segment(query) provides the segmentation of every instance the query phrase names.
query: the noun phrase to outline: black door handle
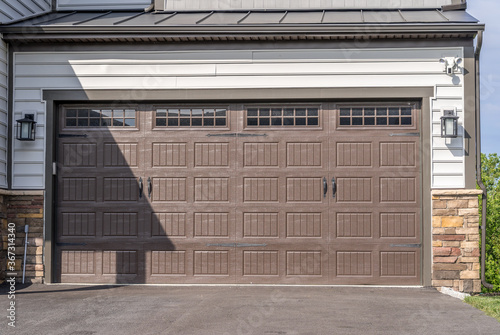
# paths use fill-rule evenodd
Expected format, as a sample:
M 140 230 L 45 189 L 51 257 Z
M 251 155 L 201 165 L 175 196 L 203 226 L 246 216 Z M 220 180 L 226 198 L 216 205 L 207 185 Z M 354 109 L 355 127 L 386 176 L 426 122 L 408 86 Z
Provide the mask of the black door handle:
M 334 177 L 332 177 L 332 197 L 335 198 L 336 196 L 337 186 L 336 181 Z
M 327 193 L 328 189 L 327 191 L 328 186 L 326 177 L 324 177 L 323 180 L 323 197 L 326 198 L 327 194 Z
M 148 197 L 151 198 L 152 188 L 151 178 L 149 176 L 148 178 Z
M 140 177 L 139 182 L 139 198 L 142 198 L 143 192 L 143 182 L 142 177 Z

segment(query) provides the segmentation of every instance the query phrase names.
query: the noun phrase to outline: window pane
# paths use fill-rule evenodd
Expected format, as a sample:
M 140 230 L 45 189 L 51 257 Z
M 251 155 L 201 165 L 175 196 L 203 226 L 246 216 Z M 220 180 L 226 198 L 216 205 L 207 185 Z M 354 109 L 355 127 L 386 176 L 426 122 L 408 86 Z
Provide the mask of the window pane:
M 400 114 L 399 109 L 400 108 L 389 108 L 389 115 L 396 116 L 398 116 Z
M 306 109 L 296 109 L 296 114 L 294 115 L 299 116 L 306 116 Z
M 135 118 L 136 115 L 134 114 L 136 113 L 135 110 L 125 110 L 125 117 L 128 118 Z
M 78 119 L 78 126 L 81 127 L 87 127 L 88 125 L 88 119 Z
M 190 119 L 188 118 L 180 118 L 180 126 L 190 126 Z
M 247 112 L 247 116 L 257 116 L 258 114 L 258 110 L 256 109 L 248 109 Z
M 387 125 L 387 118 L 385 117 L 377 117 L 377 125 Z
M 308 118 L 308 125 L 311 126 L 317 126 L 319 123 L 319 119 L 316 117 L 312 117 Z
M 292 118 L 284 118 L 283 121 L 283 125 L 286 126 L 293 126 L 294 124 L 294 119 Z
M 111 126 L 111 118 L 102 118 L 101 121 L 101 126 L 103 126 L 107 127 Z
M 203 121 L 203 125 L 206 126 L 214 126 L 214 119 L 212 118 L 205 118 Z
M 376 111 L 378 116 L 387 115 L 387 108 L 377 108 L 377 110 Z
M 247 121 L 247 125 L 250 126 L 257 126 L 258 124 L 257 118 L 248 118 Z
M 192 126 L 202 126 L 202 118 L 192 118 Z
M 162 118 L 157 118 L 156 121 L 156 126 L 166 126 L 166 119 Z M 169 118 L 169 126 L 170 124 L 171 118 L 170 120 Z M 177 121 L 176 119 L 175 121 Z
M 122 110 L 113 110 L 113 117 L 116 118 L 123 118 L 124 116 L 124 111 Z
M 78 117 L 80 117 L 84 118 L 89 116 L 89 110 L 87 109 L 79 109 L 78 112 Z
M 353 117 L 352 120 L 352 125 L 362 125 L 363 123 L 363 118 L 359 117 Z
M 341 117 L 340 120 L 340 125 L 350 125 L 350 118 L 346 117 Z
M 100 111 L 102 112 L 101 113 L 102 117 L 111 118 L 113 113 L 112 114 L 112 110 L 108 109 L 104 109 Z
M 156 116 L 159 117 L 166 117 L 167 115 L 167 111 L 164 109 L 160 109 L 162 110 L 156 110 Z M 169 110 L 169 116 L 171 112 Z
M 360 108 L 353 108 L 352 111 L 352 116 L 362 116 L 362 114 L 363 110 Z
M 66 119 L 66 126 L 71 127 L 73 127 L 77 126 L 77 120 L 75 119 Z
M 363 120 L 365 120 L 365 125 L 375 125 L 375 118 L 373 117 L 367 117 Z
M 174 127 L 178 127 L 179 125 L 179 120 L 176 118 L 171 118 L 173 119 L 168 119 L 168 126 Z M 161 125 L 165 125 L 165 120 L 161 120 L 163 121 L 163 124 Z
M 262 116 L 269 116 L 270 114 L 270 110 L 268 109 L 260 109 L 259 111 L 259 115 Z
M 192 112 L 192 116 L 202 116 L 203 112 L 203 110 L 201 109 L 193 109 Z
M 312 108 L 310 109 L 308 109 L 308 116 L 318 116 L 318 109 Z
M 364 111 L 364 115 L 367 116 L 374 116 L 375 114 L 375 109 L 373 108 L 365 108 Z
M 118 127 L 123 126 L 123 119 L 113 119 L 113 126 L 114 126 Z
M 135 119 L 130 118 L 126 118 L 128 119 L 125 119 L 125 126 L 134 127 L 135 127 Z
M 284 111 L 284 116 L 294 116 L 294 109 L 292 108 L 285 108 Z
M 92 127 L 99 127 L 100 125 L 100 119 L 98 118 L 91 118 L 90 121 L 89 125 Z
M 348 108 L 341 108 L 340 111 L 340 116 L 350 116 L 350 109 Z
M 262 126 L 269 126 L 270 124 L 270 119 L 268 118 L 263 118 L 259 119 L 259 125 Z
M 190 116 L 191 114 L 191 110 L 189 109 L 182 109 L 179 111 L 181 116 Z
M 217 109 L 216 112 L 216 116 L 220 116 L 220 117 L 224 116 L 225 118 L 226 114 L 226 110 L 224 109 Z
M 296 118 L 295 121 L 295 125 L 298 126 L 305 126 L 306 124 L 306 118 Z
M 410 108 L 404 107 L 406 108 L 401 108 L 401 115 L 405 115 L 407 116 L 412 114 L 412 109 Z
M 224 118 L 218 118 L 214 121 L 216 122 L 216 126 L 226 126 L 226 119 Z
M 412 124 L 412 120 L 411 117 L 402 117 L 401 120 L 401 124 L 404 125 L 410 125 Z
M 271 124 L 275 126 L 281 126 L 282 124 L 282 119 L 280 118 L 272 118 Z
M 77 110 L 73 109 L 69 109 L 67 110 L 66 111 L 66 117 L 76 117 L 77 115 Z
M 274 116 L 282 116 L 282 109 L 280 108 L 273 108 L 271 112 L 271 115 Z
M 389 125 L 399 125 L 399 117 L 389 117 Z

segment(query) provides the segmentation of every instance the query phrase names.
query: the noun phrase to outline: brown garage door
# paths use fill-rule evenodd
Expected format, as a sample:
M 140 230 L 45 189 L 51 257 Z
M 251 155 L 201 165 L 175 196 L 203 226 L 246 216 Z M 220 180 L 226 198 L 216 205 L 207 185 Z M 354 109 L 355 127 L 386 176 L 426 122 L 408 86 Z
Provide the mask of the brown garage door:
M 419 111 L 413 103 L 373 105 L 283 104 L 192 106 L 152 105 L 124 106 L 65 106 L 61 108 L 58 140 L 57 249 L 55 262 L 59 280 L 69 283 L 253 283 L 314 284 L 420 284 L 420 210 Z

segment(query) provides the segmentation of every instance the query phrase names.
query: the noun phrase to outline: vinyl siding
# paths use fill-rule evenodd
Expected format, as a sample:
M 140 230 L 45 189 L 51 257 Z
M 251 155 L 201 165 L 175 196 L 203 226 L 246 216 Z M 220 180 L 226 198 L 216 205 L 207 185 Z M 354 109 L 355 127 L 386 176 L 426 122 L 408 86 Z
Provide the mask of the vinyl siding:
M 2 0 L 0 3 L 0 23 L 6 24 L 7 23 L 23 19 L 43 13 L 51 10 L 51 0 Z
M 390 87 L 431 86 L 436 88 L 436 95 L 431 99 L 433 136 L 422 143 L 432 142 L 433 187 L 464 187 L 464 170 L 463 137 L 453 140 L 451 145 L 442 142 L 439 133 L 440 108 L 444 106 L 456 106 L 463 121 L 463 76 L 459 74 L 460 83 L 453 83 L 453 78 L 444 74 L 442 64 L 438 62 L 441 57 L 462 56 L 462 48 L 428 49 L 285 50 L 268 50 L 164 52 L 125 52 L 113 53 L 107 52 L 71 53 L 65 52 L 43 53 L 15 53 L 14 119 L 21 117 L 23 111 L 36 111 L 38 120 L 37 141 L 29 143 L 15 142 L 13 162 L 13 188 L 43 188 L 44 178 L 45 105 L 41 99 L 42 89 L 121 89 L 126 90 L 143 89 L 264 88 L 285 88 L 350 87 L 354 90 L 359 87 Z
M 343 9 L 350 8 L 357 9 L 362 8 L 366 9 L 371 8 L 439 8 L 444 5 L 449 5 L 457 1 L 451 0 L 393 0 L 389 1 L 383 0 L 156 0 L 156 9 L 161 10 L 214 10 L 237 9 Z
M 111 10 L 118 10 L 129 9 L 142 10 L 146 8 L 151 4 L 151 0 L 57 0 L 57 10 L 102 10 L 106 9 Z
M 0 33 L 0 188 L 7 188 L 7 154 L 8 122 L 8 51 L 8 45 L 2 40 L 2 36 Z

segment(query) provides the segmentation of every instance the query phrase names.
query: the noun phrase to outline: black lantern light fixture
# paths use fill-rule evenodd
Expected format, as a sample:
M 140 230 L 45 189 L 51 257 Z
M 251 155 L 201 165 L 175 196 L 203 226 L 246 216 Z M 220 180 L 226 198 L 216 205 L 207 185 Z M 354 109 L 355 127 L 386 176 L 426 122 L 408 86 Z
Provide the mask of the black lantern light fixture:
M 444 138 L 456 138 L 458 135 L 458 118 L 460 118 L 456 115 L 455 110 L 447 109 L 446 108 L 443 112 L 443 116 L 441 118 L 441 137 Z
M 35 115 L 33 114 L 25 114 L 23 119 L 20 119 L 16 120 L 17 124 L 18 124 L 16 132 L 16 139 L 22 141 L 33 141 L 35 140 L 36 130 L 36 121 L 34 121 Z

